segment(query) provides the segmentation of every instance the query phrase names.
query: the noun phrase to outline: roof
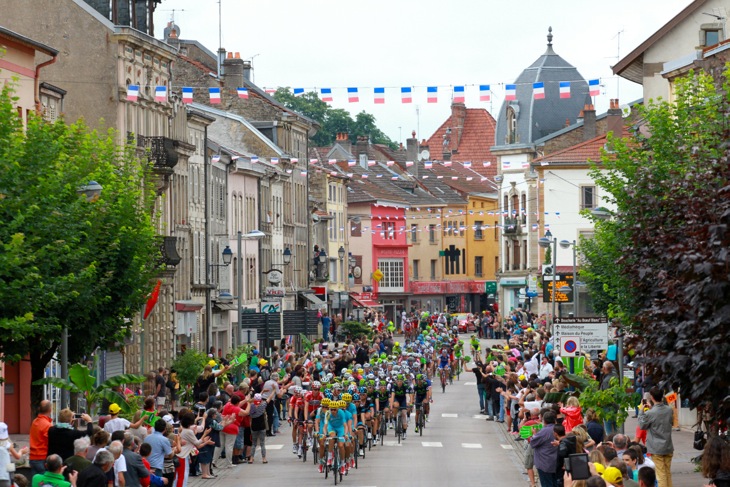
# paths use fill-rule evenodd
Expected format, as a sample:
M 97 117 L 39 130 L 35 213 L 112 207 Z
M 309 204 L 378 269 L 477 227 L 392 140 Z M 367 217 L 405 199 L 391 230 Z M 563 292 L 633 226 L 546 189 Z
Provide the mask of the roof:
M 0 35 L 11 39 L 16 42 L 20 43 L 37 51 L 54 57 L 58 55 L 58 51 L 57 50 L 39 42 L 10 30 L 2 27 L 0 27 Z
M 574 124 L 584 106 L 584 102 L 589 92 L 587 82 L 574 66 L 568 63 L 552 49 L 552 31 L 548 35 L 548 43 L 546 52 L 523 71 L 516 80 L 516 100 L 503 102 L 497 120 L 495 147 L 499 149 L 511 148 L 516 145 L 530 144 L 563 128 L 567 125 Z M 508 107 L 516 113 L 516 125 L 514 143 L 508 143 L 507 115 Z M 544 82 L 545 98 L 536 100 L 533 96 L 533 84 L 537 82 Z M 570 82 L 571 98 L 561 98 L 559 94 L 559 83 L 565 81 Z
M 571 164 L 585 164 L 589 161 L 596 162 L 600 162 L 602 155 L 602 151 L 607 141 L 607 134 L 603 134 L 565 149 L 543 156 L 532 161 L 533 165 Z M 623 128 L 622 137 L 626 137 L 630 135 L 628 129 L 624 126 Z
M 674 17 L 642 43 L 612 67 L 613 73 L 639 84 L 643 84 L 643 56 L 646 51 L 673 29 L 687 18 L 699 8 L 707 2 L 707 0 L 694 0 Z

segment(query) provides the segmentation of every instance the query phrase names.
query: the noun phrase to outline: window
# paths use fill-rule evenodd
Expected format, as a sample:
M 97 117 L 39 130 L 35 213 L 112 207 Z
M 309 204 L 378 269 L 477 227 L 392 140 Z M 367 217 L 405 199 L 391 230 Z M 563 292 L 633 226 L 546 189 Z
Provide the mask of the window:
M 430 279 L 436 279 L 437 260 L 431 260 L 430 263 Z
M 526 194 L 522 192 L 521 197 L 521 208 L 520 208 L 522 223 L 523 225 L 527 223 L 527 217 L 526 198 Z
M 483 221 L 475 221 L 474 236 L 475 240 L 483 240 L 484 238 L 482 227 L 483 227 Z
M 702 29 L 701 34 L 701 41 L 703 46 L 712 46 L 718 44 L 721 40 L 721 29 L 719 28 L 708 27 Z
M 379 290 L 383 292 L 403 292 L 404 288 L 404 263 L 403 259 L 378 259 L 378 267 L 384 275 L 379 284 Z
M 418 241 L 418 237 L 417 239 L 418 233 L 418 225 L 416 224 L 411 224 L 411 230 L 410 228 L 411 238 L 411 242 L 413 243 L 417 243 Z
M 358 237 L 362 236 L 362 225 L 361 221 L 354 221 L 354 220 L 349 223 L 350 227 L 351 237 Z
M 436 225 L 434 224 L 430 224 L 428 229 L 429 231 L 429 243 L 435 244 L 436 243 Z
M 517 118 L 516 113 L 513 107 L 509 106 L 507 109 L 506 114 L 507 127 L 506 142 L 507 144 L 511 144 L 516 143 L 517 139 L 516 134 L 516 122 Z
M 475 277 L 482 277 L 483 275 L 483 257 L 481 256 L 476 256 L 475 259 Z
M 383 238 L 386 239 L 395 239 L 395 228 L 396 230 L 395 222 L 383 222 L 382 225 Z
M 419 279 L 420 272 L 419 274 L 420 261 L 418 260 L 413 260 L 413 277 L 414 281 Z
M 592 209 L 596 207 L 595 186 L 581 186 L 580 190 L 581 192 L 581 200 L 580 204 L 582 209 Z
M 332 282 L 337 282 L 337 260 L 330 260 L 329 280 Z

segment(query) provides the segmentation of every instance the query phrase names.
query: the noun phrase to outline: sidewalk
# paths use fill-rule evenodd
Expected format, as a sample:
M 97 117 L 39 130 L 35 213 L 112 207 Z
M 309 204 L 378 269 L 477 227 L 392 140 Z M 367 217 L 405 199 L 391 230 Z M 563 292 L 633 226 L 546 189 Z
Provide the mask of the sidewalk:
M 699 487 L 706 484 L 707 480 L 702 477 L 701 473 L 695 471 L 695 466 L 690 460 L 700 454 L 700 452 L 692 448 L 693 439 L 693 432 L 686 430 L 672 431 L 672 438 L 675 450 L 672 463 L 672 475 L 673 487 Z M 526 441 L 516 441 L 514 436 L 509 433 L 508 427 L 507 423 L 491 423 L 500 428 L 503 435 L 507 440 L 508 444 L 514 449 L 520 463 L 523 463 Z M 624 427 L 626 434 L 633 438 L 637 425 L 637 420 L 629 417 Z

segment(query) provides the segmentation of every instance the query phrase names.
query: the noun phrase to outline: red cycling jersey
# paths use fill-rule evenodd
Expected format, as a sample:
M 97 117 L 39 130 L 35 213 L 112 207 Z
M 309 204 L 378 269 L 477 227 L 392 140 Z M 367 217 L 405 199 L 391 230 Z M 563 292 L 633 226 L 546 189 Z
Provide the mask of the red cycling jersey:
M 318 408 L 323 397 L 320 391 L 316 391 L 318 392 L 312 391 L 308 391 L 304 396 L 303 402 L 310 404 L 310 411 L 314 411 L 317 407 Z

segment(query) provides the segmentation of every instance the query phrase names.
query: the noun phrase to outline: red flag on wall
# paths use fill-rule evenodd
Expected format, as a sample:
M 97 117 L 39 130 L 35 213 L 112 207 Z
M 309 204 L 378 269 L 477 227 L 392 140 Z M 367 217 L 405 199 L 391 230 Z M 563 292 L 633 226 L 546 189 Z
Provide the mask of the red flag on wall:
M 161 284 L 161 280 L 158 280 L 150 296 L 147 301 L 144 312 L 143 319 L 146 320 L 153 310 L 158 301 Z

